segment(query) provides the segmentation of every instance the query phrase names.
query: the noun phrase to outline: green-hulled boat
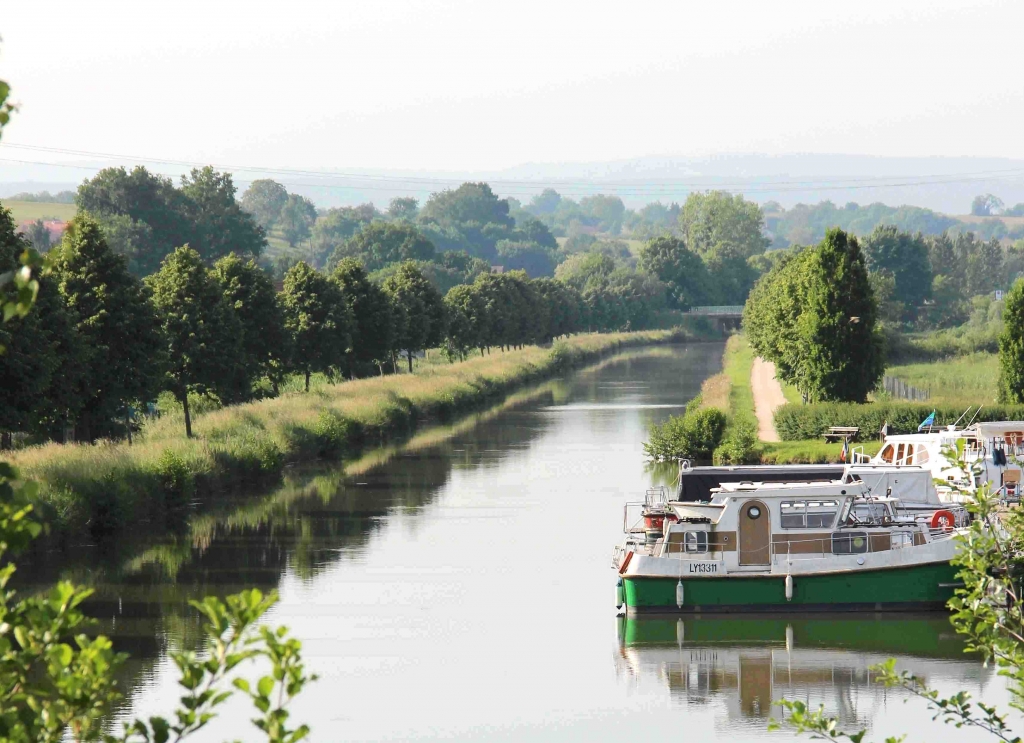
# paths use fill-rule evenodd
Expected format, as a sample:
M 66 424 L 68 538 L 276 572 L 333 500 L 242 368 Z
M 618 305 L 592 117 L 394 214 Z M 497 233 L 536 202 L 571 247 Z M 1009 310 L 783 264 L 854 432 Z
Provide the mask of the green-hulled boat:
M 957 548 L 958 521 L 950 510 L 942 509 L 929 513 L 903 511 L 899 499 L 873 495 L 863 482 L 833 482 L 809 483 L 728 483 L 715 490 L 711 500 L 700 504 L 660 500 L 656 491 L 649 494 L 637 524 L 627 524 L 627 541 L 615 551 L 614 564 L 619 573 L 618 602 L 629 613 L 688 613 L 750 611 L 922 610 L 943 609 L 959 583 L 950 562 Z

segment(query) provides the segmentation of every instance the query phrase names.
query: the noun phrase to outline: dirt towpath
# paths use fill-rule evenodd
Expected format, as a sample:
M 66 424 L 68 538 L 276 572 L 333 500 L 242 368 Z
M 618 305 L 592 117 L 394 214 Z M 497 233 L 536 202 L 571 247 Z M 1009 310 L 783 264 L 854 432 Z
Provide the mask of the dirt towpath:
M 777 408 L 786 403 L 781 386 L 775 376 L 775 364 L 756 357 L 753 363 L 751 378 L 751 385 L 755 408 L 755 412 L 758 422 L 758 438 L 765 442 L 776 442 L 780 441 L 773 422 L 773 414 Z

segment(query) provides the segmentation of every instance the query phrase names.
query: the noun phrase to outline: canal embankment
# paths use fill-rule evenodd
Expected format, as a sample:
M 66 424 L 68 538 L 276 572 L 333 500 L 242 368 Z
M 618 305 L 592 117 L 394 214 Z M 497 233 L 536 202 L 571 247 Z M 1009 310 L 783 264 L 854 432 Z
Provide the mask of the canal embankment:
M 54 531 L 62 534 L 100 536 L 130 529 L 133 533 L 159 533 L 181 526 L 198 502 L 223 493 L 236 494 L 278 482 L 285 468 L 296 463 L 350 458 L 369 448 L 407 439 L 418 427 L 437 421 L 451 421 L 460 415 L 492 404 L 519 388 L 593 362 L 622 348 L 697 340 L 689 330 L 579 335 L 555 343 L 551 348 L 531 347 L 474 358 L 460 363 L 431 365 L 414 375 L 396 375 L 324 385 L 309 393 L 289 393 L 277 398 L 222 408 L 196 417 L 193 438 L 185 438 L 179 420 L 172 415 L 147 423 L 134 442 L 101 442 L 97 444 L 49 444 L 17 451 L 6 457 L 23 475 L 38 482 L 37 513 Z

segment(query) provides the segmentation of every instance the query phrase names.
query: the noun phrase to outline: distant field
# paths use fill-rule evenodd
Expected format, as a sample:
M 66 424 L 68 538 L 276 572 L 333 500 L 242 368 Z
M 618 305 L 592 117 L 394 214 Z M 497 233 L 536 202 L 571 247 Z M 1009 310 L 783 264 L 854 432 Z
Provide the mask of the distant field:
M 9 201 L 0 199 L 0 204 L 11 211 L 15 223 L 20 223 L 24 221 L 41 219 L 46 220 L 53 219 L 67 221 L 74 217 L 78 208 L 73 204 L 43 203 L 37 202 Z
M 892 366 L 886 369 L 886 375 L 898 378 L 916 388 L 930 392 L 929 403 L 960 402 L 967 404 L 988 404 L 996 402 L 998 378 L 998 355 L 990 353 L 977 353 L 940 362 Z
M 1009 228 L 1020 226 L 1024 226 L 1024 217 L 998 216 L 993 216 L 987 217 L 971 215 L 952 215 L 954 218 L 966 223 L 983 223 L 987 221 L 998 220 L 1003 222 Z

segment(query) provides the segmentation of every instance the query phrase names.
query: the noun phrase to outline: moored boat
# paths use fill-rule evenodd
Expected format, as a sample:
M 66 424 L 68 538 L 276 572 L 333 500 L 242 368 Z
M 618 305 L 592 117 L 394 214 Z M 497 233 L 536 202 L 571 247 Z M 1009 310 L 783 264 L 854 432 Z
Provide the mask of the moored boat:
M 727 483 L 714 490 L 710 501 L 694 503 L 667 500 L 659 505 L 650 494 L 643 514 L 660 513 L 660 537 L 650 522 L 642 530 L 627 524 L 627 542 L 617 549 L 614 561 L 620 576 L 620 601 L 629 613 L 766 611 L 907 610 L 943 608 L 959 582 L 950 561 L 955 553 L 959 518 L 950 508 L 933 508 L 927 516 L 904 509 L 899 498 L 876 494 L 862 481 L 813 483 Z

